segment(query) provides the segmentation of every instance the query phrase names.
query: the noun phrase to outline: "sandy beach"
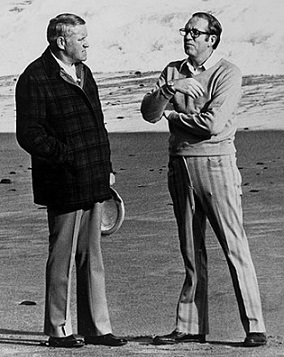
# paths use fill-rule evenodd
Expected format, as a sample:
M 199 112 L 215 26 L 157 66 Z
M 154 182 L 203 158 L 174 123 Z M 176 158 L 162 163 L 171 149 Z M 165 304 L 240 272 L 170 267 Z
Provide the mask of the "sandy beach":
M 100 346 L 87 346 L 77 350 L 53 349 L 39 345 L 47 339 L 42 333 L 44 302 L 44 277 L 48 246 L 47 241 L 46 209 L 33 204 L 31 185 L 31 170 L 29 157 L 16 143 L 14 131 L 14 110 L 13 95 L 16 76 L 0 77 L 0 104 L 0 183 L 1 206 L 0 210 L 0 356 L 93 356 L 100 357 L 157 356 L 161 357 L 206 356 L 284 356 L 284 286 L 283 282 L 284 268 L 283 260 L 284 256 L 284 165 L 283 76 L 244 77 L 244 92 L 239 111 L 239 129 L 236 136 L 238 164 L 242 177 L 244 221 L 259 282 L 268 337 L 267 346 L 250 349 L 241 346 L 245 336 L 239 318 L 235 296 L 225 259 L 217 241 L 208 225 L 207 242 L 209 265 L 209 293 L 210 333 L 206 344 L 191 343 L 172 346 L 153 346 L 152 339 L 153 335 L 171 332 L 174 326 L 176 304 L 184 276 L 171 200 L 167 188 L 167 128 L 164 122 L 155 126 L 142 121 L 139 108 L 142 97 L 153 84 L 157 73 L 144 73 L 97 75 L 107 127 L 110 133 L 113 166 L 117 174 L 115 188 L 124 199 L 126 214 L 124 223 L 117 233 L 102 238 L 107 284 L 107 294 L 114 333 L 129 338 L 129 343 L 121 348 L 111 348 Z M 75 299 L 73 295 L 72 306 L 75 327 Z

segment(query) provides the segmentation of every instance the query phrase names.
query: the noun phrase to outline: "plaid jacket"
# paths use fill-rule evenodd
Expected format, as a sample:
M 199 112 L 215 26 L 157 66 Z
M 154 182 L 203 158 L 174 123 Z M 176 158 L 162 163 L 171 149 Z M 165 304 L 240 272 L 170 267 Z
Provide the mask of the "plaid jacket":
M 111 169 L 109 140 L 104 124 L 103 116 L 96 83 L 89 68 L 81 63 L 75 67 L 81 79 L 81 86 L 75 83 L 71 77 L 62 70 L 47 48 L 43 55 L 28 66 L 19 78 L 16 87 L 16 135 L 20 146 L 30 154 L 32 159 L 32 174 L 34 202 L 55 209 L 71 211 L 91 206 L 95 202 L 101 202 L 111 197 L 110 195 L 109 178 Z

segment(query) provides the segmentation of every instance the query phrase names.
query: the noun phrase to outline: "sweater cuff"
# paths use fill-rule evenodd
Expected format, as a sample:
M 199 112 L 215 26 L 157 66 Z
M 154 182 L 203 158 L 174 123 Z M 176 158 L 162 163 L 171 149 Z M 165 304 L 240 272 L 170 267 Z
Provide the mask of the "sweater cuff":
M 163 94 L 167 99 L 171 99 L 174 96 L 175 92 L 173 89 L 166 84 L 164 84 L 161 88 L 161 90 Z

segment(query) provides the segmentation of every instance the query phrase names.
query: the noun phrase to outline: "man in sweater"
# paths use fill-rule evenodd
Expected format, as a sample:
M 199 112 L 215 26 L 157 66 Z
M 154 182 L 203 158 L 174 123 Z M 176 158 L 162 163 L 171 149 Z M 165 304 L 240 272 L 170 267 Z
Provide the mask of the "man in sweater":
M 237 300 L 242 324 L 246 334 L 244 346 L 252 347 L 266 344 L 265 327 L 263 319 L 260 297 L 256 275 L 243 225 L 241 202 L 241 178 L 236 163 L 234 140 L 236 129 L 236 109 L 241 96 L 241 73 L 235 65 L 219 57 L 215 50 L 219 44 L 222 28 L 218 20 L 209 13 L 199 12 L 194 14 L 180 31 L 184 39 L 184 50 L 188 57 L 183 60 L 169 63 L 161 74 L 153 91 L 144 97 L 141 107 L 143 118 L 153 124 L 163 118 L 168 119 L 170 132 L 169 147 L 169 160 L 168 183 L 178 227 L 181 252 L 185 267 L 185 279 L 177 306 L 176 327 L 172 333 L 154 338 L 154 344 L 172 344 L 182 342 L 205 342 L 209 332 L 208 321 L 208 292 L 207 261 L 205 241 L 206 217 L 208 219 L 224 252 L 230 271 Z
M 85 21 L 76 15 L 70 14 L 62 14 L 50 20 L 47 31 L 48 47 L 42 55 L 27 67 L 19 79 L 16 88 L 16 100 L 17 122 L 16 133 L 19 144 L 31 155 L 34 202 L 47 207 L 49 233 L 49 255 L 46 268 L 46 297 L 44 333 L 49 336 L 48 345 L 54 347 L 81 347 L 85 344 L 120 346 L 126 344 L 126 340 L 113 335 L 107 306 L 103 260 L 100 246 L 102 202 L 111 198 L 110 186 L 114 181 L 110 158 L 110 147 L 96 84 L 89 68 L 83 63 L 87 58 L 88 41 Z M 77 292 L 78 335 L 74 335 L 72 331 L 70 307 L 72 267 L 76 262 Z

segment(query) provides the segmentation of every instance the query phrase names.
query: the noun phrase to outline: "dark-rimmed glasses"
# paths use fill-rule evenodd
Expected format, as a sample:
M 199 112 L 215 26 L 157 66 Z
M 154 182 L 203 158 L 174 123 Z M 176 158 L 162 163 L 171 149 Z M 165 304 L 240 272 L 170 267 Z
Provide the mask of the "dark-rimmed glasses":
M 201 31 L 195 28 L 191 28 L 187 29 L 183 28 L 180 28 L 179 31 L 181 36 L 185 37 L 186 35 L 190 33 L 191 37 L 194 39 L 195 39 L 204 34 L 210 35 L 210 33 L 208 32 Z

